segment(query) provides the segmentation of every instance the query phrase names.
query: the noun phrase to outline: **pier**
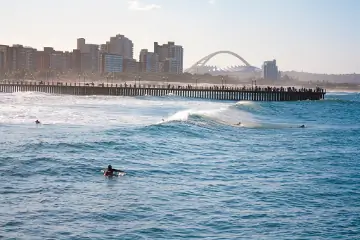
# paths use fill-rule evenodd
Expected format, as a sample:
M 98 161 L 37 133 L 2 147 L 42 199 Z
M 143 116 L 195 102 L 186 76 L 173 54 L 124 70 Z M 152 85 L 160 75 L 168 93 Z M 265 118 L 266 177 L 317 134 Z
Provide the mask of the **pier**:
M 167 85 L 138 85 L 116 84 L 98 84 L 96 87 L 94 83 L 81 84 L 77 83 L 47 82 L 2 82 L 0 85 L 0 92 L 8 93 L 19 92 L 40 92 L 52 94 L 85 95 L 97 95 L 120 96 L 161 96 L 172 95 L 189 98 L 197 98 L 217 100 L 239 101 L 243 100 L 254 101 L 293 101 L 316 100 L 324 99 L 326 91 L 320 88 L 312 89 L 306 89 L 304 88 L 298 89 L 291 87 L 284 88 L 266 87 L 233 87 L 221 86 L 201 87 L 190 85 L 183 86 Z

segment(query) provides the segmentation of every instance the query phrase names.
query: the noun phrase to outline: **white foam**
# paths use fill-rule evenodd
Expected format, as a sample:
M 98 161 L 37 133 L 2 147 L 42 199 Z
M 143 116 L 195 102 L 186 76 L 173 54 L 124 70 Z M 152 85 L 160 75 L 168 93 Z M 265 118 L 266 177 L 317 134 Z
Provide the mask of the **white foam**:
M 357 92 L 327 92 L 327 95 L 330 96 L 341 96 L 348 95 L 356 93 L 359 93 Z
M 11 94 L 5 93 L 0 93 L 0 124 L 17 124 L 35 126 L 35 119 L 40 120 L 43 125 L 71 125 L 107 127 L 127 125 L 136 125 L 143 126 L 155 124 L 160 124 L 175 121 L 189 121 L 191 116 L 197 116 L 226 125 L 231 125 L 235 127 L 247 127 L 251 128 L 264 127 L 266 128 L 289 127 L 282 124 L 267 124 L 249 112 L 235 107 L 234 103 L 183 99 L 147 97 L 92 96 L 53 95 L 49 94 L 29 92 L 20 92 Z M 248 101 L 240 101 L 235 104 L 240 105 L 257 107 L 259 103 Z M 241 125 L 237 125 L 240 121 Z
M 252 101 L 240 101 L 235 104 L 237 105 L 243 105 L 250 106 L 254 106 L 256 103 Z
M 142 97 L 93 96 L 53 95 L 49 94 L 30 92 L 20 92 L 11 94 L 5 93 L 0 93 L 0 124 L 24 124 L 35 125 L 35 119 L 40 120 L 42 124 L 81 125 L 103 126 L 120 125 L 150 125 L 160 121 L 165 116 L 169 116 L 166 121 L 172 121 L 179 120 L 186 121 L 189 115 L 198 113 L 210 115 L 222 108 L 230 106 L 229 104 L 207 101 L 181 100 L 168 98 Z
M 219 106 L 220 105 L 206 106 L 202 106 L 199 108 L 195 108 L 183 110 L 179 111 L 165 119 L 160 123 L 164 122 L 179 121 L 188 121 L 190 116 L 198 116 L 209 119 L 216 122 L 227 125 L 233 125 L 237 126 L 248 127 L 255 126 L 258 122 L 250 113 L 236 109 L 230 107 L 233 105 L 228 103 L 227 105 L 223 105 Z M 240 121 L 241 125 L 237 125 Z
M 360 93 L 360 91 L 358 90 L 327 90 L 327 94 L 332 95 L 347 95 L 356 93 Z

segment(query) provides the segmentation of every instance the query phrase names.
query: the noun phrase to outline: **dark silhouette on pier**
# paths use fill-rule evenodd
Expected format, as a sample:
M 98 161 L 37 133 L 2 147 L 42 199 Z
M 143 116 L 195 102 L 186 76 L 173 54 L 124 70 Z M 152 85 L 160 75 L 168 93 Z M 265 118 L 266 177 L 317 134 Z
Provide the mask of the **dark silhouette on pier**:
M 31 82 L 27 83 L 21 82 L 6 82 L 0 84 L 0 92 L 23 92 L 25 91 L 40 92 L 55 94 L 86 95 L 101 95 L 124 96 L 163 96 L 171 94 L 176 95 L 181 97 L 210 99 L 221 100 L 229 100 L 238 101 L 242 100 L 257 101 L 290 101 L 319 100 L 324 99 L 326 92 L 324 89 L 318 88 L 313 89 L 288 87 L 286 88 L 282 87 L 278 88 L 274 87 L 261 87 L 257 86 L 253 87 L 229 87 L 223 86 L 199 87 L 191 85 L 184 86 L 166 85 L 144 85 L 112 84 L 106 84 L 102 83 L 97 86 L 93 83 L 80 85 L 75 83 L 49 82 Z

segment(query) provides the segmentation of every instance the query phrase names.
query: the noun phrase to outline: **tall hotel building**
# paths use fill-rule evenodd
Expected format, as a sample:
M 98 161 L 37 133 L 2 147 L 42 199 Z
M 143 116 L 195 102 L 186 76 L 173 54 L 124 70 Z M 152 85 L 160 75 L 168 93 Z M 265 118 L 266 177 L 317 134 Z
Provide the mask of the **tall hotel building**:
M 77 50 L 79 50 L 81 54 L 81 62 L 80 64 L 82 73 L 83 72 L 98 72 L 99 70 L 99 45 L 93 44 L 86 44 L 85 40 L 84 38 L 81 38 L 77 39 Z
M 109 39 L 111 40 L 106 43 L 107 47 L 103 47 L 106 48 L 108 53 L 113 54 L 115 54 L 123 56 L 124 59 L 133 59 L 133 49 L 134 45 L 132 41 L 123 35 L 122 35 L 119 34 L 114 37 L 112 37 Z
M 114 72 L 116 73 L 121 72 L 137 72 L 136 65 L 136 60 L 133 59 L 133 51 L 134 45 L 132 41 L 128 38 L 121 34 L 117 34 L 116 36 L 110 38 L 110 40 L 100 46 L 100 55 L 101 53 L 100 62 L 100 69 L 101 73 L 105 73 Z M 121 63 L 119 62 L 121 58 Z
M 262 67 L 263 73 L 263 78 L 265 79 L 274 81 L 279 79 L 279 73 L 278 68 L 276 64 L 276 60 L 272 60 L 274 61 L 265 61 Z
M 146 49 L 142 49 L 140 53 L 139 59 L 140 69 L 141 72 L 158 72 L 159 61 L 159 57 L 158 54 L 151 52 L 150 52 Z
M 179 45 L 175 45 L 175 43 L 173 42 L 168 42 L 167 44 L 159 45 L 158 42 L 154 42 L 154 53 L 156 53 L 159 57 L 160 66 L 161 66 L 159 70 L 162 72 L 165 72 L 179 74 L 183 73 L 183 47 Z

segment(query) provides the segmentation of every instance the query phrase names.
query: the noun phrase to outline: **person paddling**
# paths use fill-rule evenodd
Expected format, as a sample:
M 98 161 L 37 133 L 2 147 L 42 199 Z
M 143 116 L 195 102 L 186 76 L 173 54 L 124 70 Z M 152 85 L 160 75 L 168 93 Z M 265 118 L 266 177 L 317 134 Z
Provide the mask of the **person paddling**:
M 40 121 L 38 120 L 35 121 L 36 124 L 40 124 Z
M 111 164 L 110 166 L 109 164 L 108 167 L 105 171 L 104 169 L 104 176 L 114 176 L 114 172 L 118 172 L 125 173 L 124 171 L 112 168 Z

